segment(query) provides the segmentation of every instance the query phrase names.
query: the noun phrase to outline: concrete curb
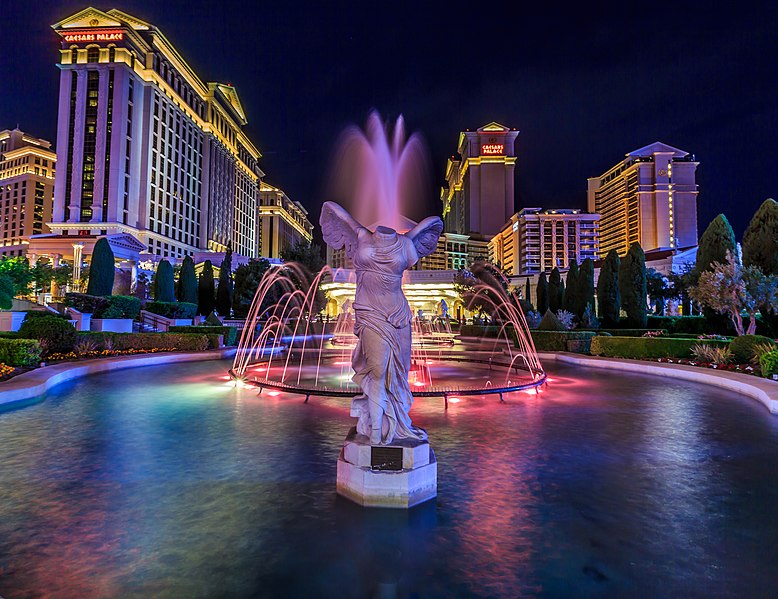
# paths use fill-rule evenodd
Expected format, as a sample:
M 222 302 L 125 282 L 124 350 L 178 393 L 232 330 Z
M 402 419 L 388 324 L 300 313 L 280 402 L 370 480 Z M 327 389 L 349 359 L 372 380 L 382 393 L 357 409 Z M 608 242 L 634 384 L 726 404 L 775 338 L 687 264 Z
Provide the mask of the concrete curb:
M 236 347 L 223 349 L 189 353 L 165 352 L 149 354 L 140 354 L 124 357 L 95 359 L 78 362 L 61 363 L 37 369 L 17 376 L 0 384 L 0 406 L 6 407 L 16 403 L 21 403 L 41 396 L 51 388 L 61 383 L 93 374 L 124 369 L 165 364 L 222 359 L 232 357 L 236 351 Z
M 671 364 L 634 360 L 611 358 L 605 358 L 559 352 L 561 353 L 539 353 L 540 359 L 589 367 L 616 370 L 626 372 L 633 372 L 696 382 L 710 385 L 738 393 L 759 401 L 773 414 L 778 414 L 778 382 L 745 374 L 707 369 L 679 364 Z

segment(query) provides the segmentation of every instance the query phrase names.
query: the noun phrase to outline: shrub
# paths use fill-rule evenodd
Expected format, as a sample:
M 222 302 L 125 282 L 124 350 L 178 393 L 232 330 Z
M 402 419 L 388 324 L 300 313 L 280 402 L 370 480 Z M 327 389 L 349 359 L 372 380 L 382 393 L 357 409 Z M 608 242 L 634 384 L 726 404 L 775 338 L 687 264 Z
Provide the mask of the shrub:
M 645 255 L 643 250 L 638 242 L 633 242 L 624 258 L 620 261 L 618 280 L 622 307 L 626 313 L 628 324 L 633 327 L 645 327 L 647 323 L 647 283 L 646 278 Z
M 166 259 L 162 259 L 157 267 L 154 279 L 154 300 L 157 302 L 175 302 L 174 284 L 174 273 L 172 265 Z
M 666 336 L 667 332 L 666 330 L 644 329 L 617 329 L 606 328 L 597 330 L 600 332 L 607 333 L 613 336 L 626 337 L 641 337 L 650 332 L 653 333 L 659 332 L 662 336 Z M 588 328 L 578 330 L 593 330 Z M 684 338 L 690 338 L 692 337 L 686 336 Z
M 725 341 L 670 338 L 625 337 L 613 336 L 597 336 L 592 340 L 591 353 L 598 356 L 638 359 L 653 358 L 685 358 L 692 357 L 692 348 L 696 345 L 710 345 L 718 347 L 726 347 L 729 342 Z
M 108 299 L 104 297 L 80 293 L 67 293 L 65 297 L 65 305 L 83 313 L 94 314 L 98 313 L 106 307 L 108 303 Z
M 526 313 L 525 317 L 527 321 L 527 324 L 530 329 L 537 329 L 539 325 L 542 320 L 542 316 L 538 311 L 531 310 Z
M 106 236 L 97 240 L 94 246 L 89 269 L 89 277 L 87 290 L 87 294 L 94 296 L 111 295 L 114 282 L 115 272 L 115 257 Z
M 13 279 L 9 276 L 5 274 L 0 274 L 0 309 L 9 310 L 13 304 L 13 300 L 16 291 Z
M 719 365 L 730 363 L 732 360 L 733 355 L 731 349 L 728 347 L 718 347 L 702 344 L 697 344 L 691 348 L 692 353 L 697 360 L 703 362 Z
M 46 353 L 65 353 L 71 351 L 76 341 L 76 330 L 70 323 L 63 319 L 55 316 L 46 316 L 23 321 L 18 333 L 20 338 L 31 339 L 37 339 L 41 341 Z
M 776 349 L 776 345 L 773 343 L 768 344 L 766 343 L 762 343 L 760 344 L 756 344 L 753 348 L 753 354 L 750 363 L 755 366 L 759 366 L 762 356 L 767 353 Z
M 210 260 L 206 260 L 203 267 L 202 271 L 198 280 L 198 313 L 202 315 L 210 314 L 213 310 L 215 305 L 215 284 L 213 274 L 213 268 Z
M 767 378 L 771 378 L 775 375 L 778 375 L 778 350 L 773 350 L 762 355 L 760 361 L 760 368 L 763 376 Z
M 141 307 L 141 300 L 133 296 L 116 295 L 106 298 L 107 302 L 103 309 L 94 314 L 92 318 L 107 319 L 135 319 L 139 314 Z
M 38 366 L 41 360 L 42 349 L 40 344 L 37 340 L 31 339 L 0 339 L 0 362 L 15 367 L 33 367 Z
M 197 304 L 198 298 L 198 284 L 196 275 L 194 262 L 191 256 L 186 256 L 183 261 L 179 277 L 179 282 L 177 292 L 177 298 L 180 302 L 193 303 Z
M 732 340 L 730 347 L 733 354 L 734 359 L 736 363 L 741 364 L 749 363 L 752 359 L 754 355 L 754 349 L 756 345 L 767 344 L 776 345 L 771 338 L 758 335 L 742 335 Z
M 572 344 L 571 342 L 583 342 L 577 351 L 580 353 L 585 353 L 589 350 L 588 346 L 596 334 L 593 332 L 583 331 L 546 331 L 539 330 L 530 332 L 537 351 L 569 351 Z
M 168 302 L 154 301 L 152 302 L 147 302 L 145 306 L 145 310 L 172 319 L 193 319 L 197 312 L 197 304 L 181 302 Z
M 171 326 L 168 332 L 173 333 L 194 333 L 212 335 L 223 335 L 223 341 L 225 345 L 231 346 L 236 344 L 238 329 L 234 327 L 226 326 Z
M 601 266 L 600 273 L 597 284 L 597 292 L 599 309 L 599 313 L 604 325 L 610 327 L 617 326 L 619 322 L 619 317 L 621 305 L 621 297 L 619 287 L 619 281 L 620 259 L 618 252 L 614 249 L 609 252 Z
M 86 337 L 88 338 L 79 338 L 74 345 L 73 350 L 76 354 L 80 355 L 89 353 L 97 351 L 98 347 L 98 343 L 95 339 Z
M 539 330 L 554 331 L 561 331 L 565 330 L 563 324 L 555 314 L 549 310 L 547 310 L 542 319 L 538 327 Z
M 575 316 L 571 312 L 564 310 L 559 310 L 555 313 L 562 327 L 562 329 L 568 331 L 574 328 L 574 320 Z

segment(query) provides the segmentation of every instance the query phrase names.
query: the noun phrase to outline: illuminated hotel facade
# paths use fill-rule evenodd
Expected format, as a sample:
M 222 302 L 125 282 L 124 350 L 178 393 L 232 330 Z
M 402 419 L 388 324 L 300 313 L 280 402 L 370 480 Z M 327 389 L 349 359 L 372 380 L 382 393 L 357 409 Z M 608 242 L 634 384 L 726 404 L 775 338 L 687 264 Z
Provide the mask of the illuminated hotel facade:
M 52 217 L 54 182 L 56 167 L 56 155 L 51 149 L 51 142 L 34 137 L 18 129 L 0 131 L 0 223 L 2 223 L 2 245 L 0 249 L 0 256 L 24 256 L 27 252 L 30 236 L 50 232 L 46 224 Z
M 697 246 L 697 198 L 696 169 L 699 163 L 688 152 L 657 142 L 627 154 L 626 158 L 599 176 L 588 179 L 588 211 L 601 214 L 600 224 L 599 257 L 605 257 L 610 250 L 615 249 L 624 256 L 633 242 L 639 242 L 644 251 L 685 249 Z
M 247 120 L 235 89 L 230 85 L 203 82 L 157 27 L 115 9 L 104 12 L 88 8 L 52 26 L 61 37 L 60 80 L 57 151 L 61 163 L 57 173 L 51 231 L 67 237 L 125 234 L 134 237 L 154 255 L 176 259 L 202 251 L 222 252 L 231 244 L 233 251 L 249 258 L 259 255 L 258 199 L 262 173 L 257 163 L 261 155 L 242 130 Z
M 580 264 L 587 258 L 598 260 L 598 228 L 600 215 L 583 213 L 579 210 L 567 209 L 544 210 L 540 208 L 524 208 L 512 216 L 502 229 L 489 242 L 490 261 L 498 265 L 509 276 L 529 276 L 551 271 L 555 266 L 561 270 L 567 270 L 573 262 Z
M 283 190 L 272 186 L 262 181 L 260 188 L 260 194 L 258 219 L 260 247 L 260 256 L 268 258 L 279 259 L 283 250 L 293 247 L 300 242 L 312 243 L 313 224 L 307 219 L 308 211 L 298 202 L 292 201 Z

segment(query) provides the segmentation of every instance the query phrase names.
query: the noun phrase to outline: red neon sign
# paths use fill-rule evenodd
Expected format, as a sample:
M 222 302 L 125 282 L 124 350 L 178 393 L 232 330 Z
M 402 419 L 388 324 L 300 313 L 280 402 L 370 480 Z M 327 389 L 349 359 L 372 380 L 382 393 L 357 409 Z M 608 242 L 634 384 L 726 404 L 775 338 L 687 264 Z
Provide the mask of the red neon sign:
M 120 30 L 112 30 L 88 31 L 74 31 L 63 34 L 64 40 L 69 43 L 100 42 L 122 41 L 124 32 Z
M 482 155 L 502 155 L 504 152 L 504 144 L 482 144 Z

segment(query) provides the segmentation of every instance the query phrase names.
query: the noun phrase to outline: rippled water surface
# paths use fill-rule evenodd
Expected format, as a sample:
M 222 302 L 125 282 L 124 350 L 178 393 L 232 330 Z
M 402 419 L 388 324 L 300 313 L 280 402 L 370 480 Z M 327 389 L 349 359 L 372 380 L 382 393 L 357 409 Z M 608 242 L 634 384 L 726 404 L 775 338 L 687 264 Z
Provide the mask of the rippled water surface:
M 340 444 L 351 424 L 346 400 L 263 396 L 227 387 L 221 379 L 227 363 L 213 362 L 141 369 L 91 377 L 59 388 L 42 403 L 0 414 L 0 594 L 4 597 L 373 597 L 494 597 L 775 596 L 778 578 L 778 420 L 757 403 L 707 387 L 655 378 L 552 366 L 550 387 L 539 395 L 520 392 L 501 405 L 495 397 L 463 399 L 444 412 L 441 399 L 419 399 L 412 413 L 416 422 L 428 429 L 439 467 L 439 499 L 408 512 L 361 509 L 335 496 L 335 466 Z

